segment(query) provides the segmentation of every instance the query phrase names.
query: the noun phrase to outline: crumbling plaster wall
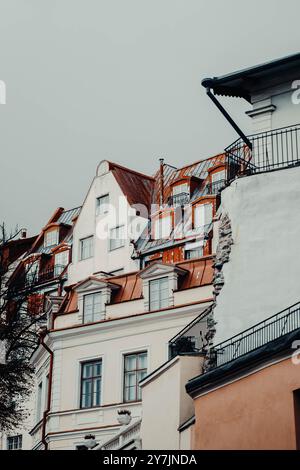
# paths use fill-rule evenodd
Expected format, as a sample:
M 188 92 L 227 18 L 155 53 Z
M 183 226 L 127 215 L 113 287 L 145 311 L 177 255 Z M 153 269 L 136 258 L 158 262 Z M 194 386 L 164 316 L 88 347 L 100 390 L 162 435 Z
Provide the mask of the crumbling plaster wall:
M 222 192 L 222 202 L 220 207 L 219 240 L 216 263 L 221 260 L 215 279 L 216 305 L 213 313 L 216 324 L 215 344 L 225 340 L 300 300 L 300 167 L 288 169 L 237 179 Z

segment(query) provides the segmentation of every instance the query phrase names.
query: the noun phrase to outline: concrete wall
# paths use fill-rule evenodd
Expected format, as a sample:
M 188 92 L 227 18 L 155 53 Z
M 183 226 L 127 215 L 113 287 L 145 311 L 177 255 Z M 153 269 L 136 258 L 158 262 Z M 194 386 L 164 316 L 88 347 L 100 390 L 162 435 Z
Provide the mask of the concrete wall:
M 216 329 L 215 344 L 232 336 L 287 307 L 300 300 L 299 280 L 300 276 L 299 250 L 300 230 L 300 168 L 292 168 L 238 179 L 222 192 L 222 212 L 228 214 L 231 221 L 233 242 L 229 262 L 223 266 L 224 279 L 225 283 L 217 299 L 217 305 L 214 312 L 214 316 L 217 323 Z
M 143 416 L 141 429 L 142 449 L 156 449 L 179 450 L 181 445 L 188 446 L 188 435 L 182 436 L 182 442 L 177 428 L 188 419 L 193 416 L 194 412 L 193 400 L 185 393 L 185 385 L 188 380 L 201 372 L 201 368 L 202 360 L 197 356 L 178 356 L 165 368 L 161 370 L 147 382 L 142 387 L 143 409 Z
M 228 384 L 195 399 L 195 411 L 196 421 L 194 429 L 194 449 L 209 450 L 296 450 L 295 421 L 293 391 L 300 388 L 300 382 L 299 365 L 294 365 L 290 358 L 278 363 L 275 363 L 248 376 Z

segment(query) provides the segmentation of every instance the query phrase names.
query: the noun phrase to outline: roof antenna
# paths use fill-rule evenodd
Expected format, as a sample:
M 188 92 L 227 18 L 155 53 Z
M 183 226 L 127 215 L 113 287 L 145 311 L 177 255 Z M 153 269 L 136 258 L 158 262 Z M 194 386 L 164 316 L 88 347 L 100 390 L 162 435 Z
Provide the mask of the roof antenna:
M 160 163 L 160 206 L 162 207 L 164 199 L 164 158 L 161 158 L 159 159 Z

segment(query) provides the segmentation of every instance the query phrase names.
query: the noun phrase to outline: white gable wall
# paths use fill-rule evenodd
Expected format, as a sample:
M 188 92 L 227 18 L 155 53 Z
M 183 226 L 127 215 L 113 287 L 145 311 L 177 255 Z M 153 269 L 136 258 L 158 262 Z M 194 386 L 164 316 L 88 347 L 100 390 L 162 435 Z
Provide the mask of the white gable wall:
M 89 276 L 100 271 L 110 272 L 119 269 L 123 268 L 125 272 L 135 271 L 138 267 L 138 263 L 130 258 L 133 251 L 133 246 L 130 242 L 130 237 L 126 238 L 124 247 L 111 251 L 109 249 L 109 237 L 101 240 L 97 235 L 97 225 L 106 218 L 108 229 L 125 224 L 125 227 L 130 221 L 129 214 L 133 212 L 123 194 L 112 172 L 108 172 L 100 176 L 95 177 L 83 205 L 81 212 L 74 229 L 73 236 L 73 247 L 72 262 L 69 267 L 69 284 L 73 284 L 84 279 Z M 108 216 L 96 216 L 96 198 L 108 194 L 109 194 L 110 204 L 115 209 L 116 217 Z M 80 243 L 80 239 L 94 235 L 94 248 L 93 257 L 85 260 L 79 260 Z M 143 230 L 148 220 L 141 217 L 136 218 L 141 222 L 140 226 L 139 235 Z

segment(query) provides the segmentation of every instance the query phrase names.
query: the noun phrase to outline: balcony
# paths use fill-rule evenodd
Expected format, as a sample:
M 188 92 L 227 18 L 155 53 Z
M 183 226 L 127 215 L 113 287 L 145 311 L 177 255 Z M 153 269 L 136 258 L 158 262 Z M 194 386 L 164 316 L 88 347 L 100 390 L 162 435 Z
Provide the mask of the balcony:
M 253 351 L 300 328 L 300 301 L 292 306 L 276 314 L 235 336 L 211 348 L 209 354 L 210 370 L 228 363 Z
M 202 353 L 205 342 L 205 335 L 207 331 L 207 327 L 209 320 L 208 314 L 210 313 L 211 309 L 210 307 L 204 310 L 201 314 L 169 341 L 169 361 L 175 357 L 180 354 L 195 353 Z
M 188 193 L 178 193 L 180 194 L 173 195 L 169 197 L 168 204 L 170 206 L 182 206 L 190 203 L 190 194 Z
M 59 277 L 62 273 L 66 267 L 62 265 L 55 265 L 55 266 L 46 270 L 41 271 L 33 273 L 28 273 L 24 275 L 11 285 L 10 290 L 12 295 L 16 294 L 20 290 L 24 290 L 29 291 L 33 289 L 37 286 L 44 283 L 49 282 Z
M 295 167 L 300 165 L 300 124 L 252 135 L 248 137 L 252 145 L 252 149 L 249 148 L 242 139 L 239 139 L 225 149 L 227 165 L 227 179 L 229 182 L 241 175 L 248 175 L 272 171 L 285 168 Z
M 210 183 L 207 183 L 203 189 L 201 196 L 210 195 L 217 195 L 221 190 L 225 188 L 226 184 L 226 180 L 224 179 Z
M 117 450 L 137 450 L 141 448 L 140 436 L 141 424 L 141 419 L 138 420 L 120 429 L 120 431 L 112 438 L 101 444 L 94 449 L 97 450 L 102 450 L 106 451 Z

